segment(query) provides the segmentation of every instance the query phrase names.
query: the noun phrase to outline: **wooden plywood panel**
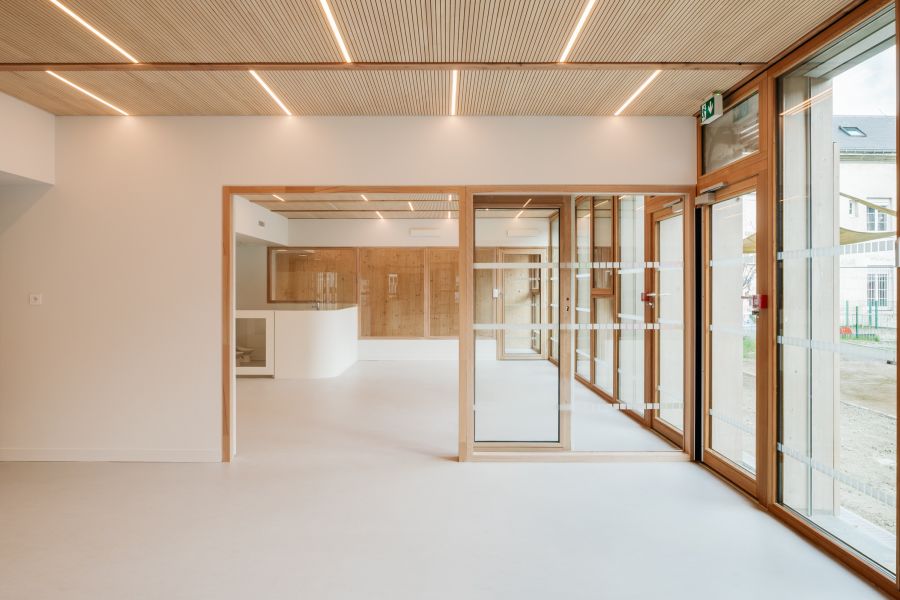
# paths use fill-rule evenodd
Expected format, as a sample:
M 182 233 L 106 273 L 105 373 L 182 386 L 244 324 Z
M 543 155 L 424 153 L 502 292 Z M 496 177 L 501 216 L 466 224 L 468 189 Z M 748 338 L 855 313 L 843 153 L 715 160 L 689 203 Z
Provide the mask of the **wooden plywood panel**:
M 352 60 L 377 62 L 390 61 L 432 62 L 472 61 L 500 62 L 505 61 L 553 61 L 558 59 L 583 9 L 584 0 L 494 0 L 487 2 L 477 0 L 439 1 L 409 0 L 331 0 L 337 22 L 344 35 Z
M 495 303 L 493 296 L 493 290 L 496 286 L 494 270 L 486 269 L 476 269 L 473 274 L 474 280 L 474 324 L 492 324 L 496 322 Z M 492 263 L 497 261 L 497 248 L 478 247 L 474 249 L 474 263 Z M 491 330 L 479 330 L 474 333 L 480 338 L 495 338 L 495 332 Z
M 727 90 L 752 73 L 748 71 L 663 71 L 626 110 L 623 114 L 635 116 L 677 116 L 693 114 L 698 111 L 702 102 L 714 92 Z M 620 97 L 620 101 L 626 100 L 629 94 Z
M 269 297 L 270 302 L 315 302 L 324 303 L 357 304 L 357 250 L 353 248 L 290 249 L 270 248 Z
M 63 0 L 67 6 L 142 62 L 310 62 L 341 61 L 341 56 L 317 0 Z M 46 0 L 4 0 L 0 9 L 0 62 L 121 62 L 124 58 Z
M 450 110 L 451 73 L 444 71 L 398 71 L 271 71 L 265 73 L 266 79 L 293 112 L 306 115 L 448 115 Z
M 126 58 L 48 1 L 24 0 L 3 0 L 0 10 L 0 62 L 124 62 Z M 130 53 L 126 40 L 115 40 L 115 31 L 101 31 L 113 40 Z
M 646 79 L 648 72 L 642 71 L 463 71 L 460 78 L 459 115 L 610 115 L 618 109 L 624 99 Z
M 113 104 L 132 115 L 282 115 L 280 109 L 247 72 L 171 72 L 147 71 L 143 72 L 66 72 L 62 74 L 65 78 Z M 0 73 L 0 91 L 20 98 L 56 115 L 116 115 L 114 111 L 43 72 Z
M 442 337 L 459 336 L 459 251 L 455 248 L 427 248 L 427 255 L 429 294 L 428 305 L 429 335 L 433 337 Z
M 606 0 L 597 3 L 571 54 L 571 61 L 687 61 L 767 62 L 840 10 L 852 3 L 847 0 L 810 0 L 787 2 L 780 0 L 708 0 L 701 5 L 694 0 Z
M 361 337 L 424 337 L 425 307 L 424 280 L 425 268 L 425 253 L 422 248 L 361 248 L 359 252 L 359 305 Z

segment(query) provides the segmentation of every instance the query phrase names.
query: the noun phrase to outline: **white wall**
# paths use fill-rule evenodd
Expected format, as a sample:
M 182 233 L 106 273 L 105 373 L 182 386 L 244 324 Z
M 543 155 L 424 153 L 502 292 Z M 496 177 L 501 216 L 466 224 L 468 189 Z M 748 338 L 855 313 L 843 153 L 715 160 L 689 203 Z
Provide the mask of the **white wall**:
M 479 118 L 69 117 L 56 120 L 56 185 L 40 194 L 15 193 L 0 202 L 0 459 L 217 460 L 221 443 L 221 189 L 222 185 L 605 184 L 694 184 L 695 130 L 691 118 Z M 28 292 L 44 292 L 43 306 L 28 306 Z
M 54 150 L 55 130 L 55 116 L 7 95 L 0 93 L 0 138 L 0 185 L 11 183 L 15 184 L 34 182 L 53 184 L 55 156 Z

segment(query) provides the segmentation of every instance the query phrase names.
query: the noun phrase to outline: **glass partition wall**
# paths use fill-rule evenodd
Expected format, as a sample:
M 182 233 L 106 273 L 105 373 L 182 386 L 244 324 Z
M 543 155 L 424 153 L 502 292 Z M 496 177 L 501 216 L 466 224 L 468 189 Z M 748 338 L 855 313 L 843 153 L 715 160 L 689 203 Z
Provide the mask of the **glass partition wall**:
M 524 450 L 593 452 L 640 451 L 679 451 L 684 425 L 684 267 L 684 225 L 681 196 L 648 196 L 640 194 L 581 194 L 538 198 L 519 195 L 474 197 L 473 286 L 474 389 L 472 431 L 476 451 Z
M 897 331 L 896 254 L 896 60 L 894 8 L 889 7 L 828 46 L 777 80 L 779 126 L 778 281 L 779 285 L 778 378 L 777 501 L 807 522 L 859 553 L 888 573 L 896 570 Z

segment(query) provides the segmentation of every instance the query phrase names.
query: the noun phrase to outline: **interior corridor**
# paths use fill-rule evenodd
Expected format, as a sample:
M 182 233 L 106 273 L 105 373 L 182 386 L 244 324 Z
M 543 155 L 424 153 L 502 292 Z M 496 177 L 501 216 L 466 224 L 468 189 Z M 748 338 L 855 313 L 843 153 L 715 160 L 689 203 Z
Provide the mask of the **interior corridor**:
M 814 591 L 816 599 L 880 598 L 880 594 L 698 465 L 687 463 L 456 463 L 456 366 L 452 361 L 392 362 L 359 362 L 339 378 L 304 381 L 245 379 L 239 381 L 240 452 L 232 464 L 0 463 L 0 598 L 46 599 L 355 598 L 609 598 L 802 598 Z

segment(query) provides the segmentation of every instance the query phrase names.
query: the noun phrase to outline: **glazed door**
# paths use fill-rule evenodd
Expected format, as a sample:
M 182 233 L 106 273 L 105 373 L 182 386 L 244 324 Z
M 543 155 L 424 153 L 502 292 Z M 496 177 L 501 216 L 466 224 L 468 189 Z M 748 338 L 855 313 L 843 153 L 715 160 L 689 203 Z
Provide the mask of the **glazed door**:
M 684 282 L 684 227 L 683 202 L 679 201 L 652 213 L 648 243 L 648 275 L 649 291 L 644 297 L 649 309 L 648 347 L 649 371 L 649 421 L 652 428 L 678 446 L 683 446 L 685 422 L 684 389 L 685 349 L 684 326 L 685 295 Z
M 755 495 L 757 486 L 757 452 L 758 398 L 763 397 L 764 383 L 757 376 L 757 347 L 764 347 L 760 342 L 757 321 L 766 304 L 765 297 L 758 295 L 757 282 L 757 236 L 758 208 L 756 179 L 717 192 L 715 203 L 704 208 L 703 224 L 704 306 L 704 350 L 705 373 L 703 405 L 703 461 L 750 493 Z

